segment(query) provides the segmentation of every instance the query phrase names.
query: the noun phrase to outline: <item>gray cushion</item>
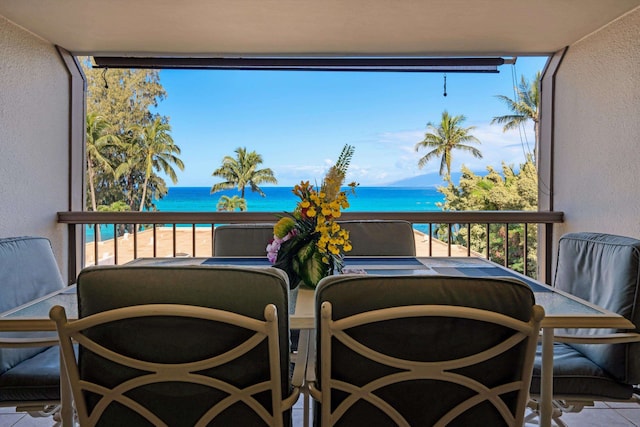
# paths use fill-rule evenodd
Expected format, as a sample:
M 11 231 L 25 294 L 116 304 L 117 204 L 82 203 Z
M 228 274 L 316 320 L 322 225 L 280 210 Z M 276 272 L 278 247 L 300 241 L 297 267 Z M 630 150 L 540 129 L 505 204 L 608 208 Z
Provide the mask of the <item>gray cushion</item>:
M 39 297 L 60 289 L 65 286 L 61 276 L 48 239 L 40 237 L 13 237 L 0 239 L 0 313 L 9 310 Z M 0 373 L 7 371 L 21 362 L 44 350 L 46 348 L 28 348 L 16 349 L 0 348 Z M 4 337 L 11 334 L 3 334 Z M 32 337 L 39 334 L 31 334 Z
M 620 314 L 634 323 L 636 332 L 640 332 L 640 309 L 638 305 L 640 296 L 640 240 L 619 236 L 596 233 L 571 233 L 562 236 L 559 242 L 558 259 L 554 286 L 613 312 Z M 618 380 L 628 384 L 640 384 L 640 343 L 632 344 L 598 345 L 570 344 Z M 603 330 L 575 329 L 567 332 L 583 335 L 590 335 L 608 332 Z
M 263 224 L 226 224 L 215 227 L 214 234 L 214 256 L 267 256 L 266 248 L 268 244 L 273 238 L 273 228 L 274 224 Z
M 344 275 L 323 278 L 316 289 L 315 312 L 319 313 L 323 301 L 331 301 L 334 320 L 366 311 L 390 307 L 421 304 L 444 304 L 479 308 L 499 312 L 523 321 L 529 321 L 535 296 L 527 285 L 515 279 L 479 278 L 436 276 L 363 276 Z M 433 318 L 426 317 L 395 320 L 351 328 L 348 333 L 359 341 L 391 356 L 426 361 L 444 360 L 471 354 L 496 344 L 512 334 L 512 330 L 501 326 L 461 319 Z M 398 408 L 411 425 L 420 426 L 431 425 L 444 414 L 444 407 L 449 409 L 469 397 L 469 390 L 449 383 L 425 380 L 414 380 L 386 387 L 376 392 L 385 400 Z M 332 349 L 332 377 L 354 384 L 361 385 L 390 372 L 391 368 L 381 366 L 363 358 L 341 345 L 334 345 Z M 520 378 L 524 347 L 520 348 L 478 366 L 464 369 L 465 373 L 488 385 Z M 394 425 L 385 416 L 368 404 L 360 402 L 347 412 L 340 425 Z M 501 418 L 490 405 L 482 404 L 455 420 L 452 425 L 473 425 L 482 419 L 482 425 L 503 425 Z M 347 394 L 333 393 L 332 406 L 345 399 Z M 320 407 L 316 404 L 314 420 L 318 426 Z M 511 409 L 515 411 L 515 401 L 511 397 L 506 400 Z M 317 333 L 317 354 L 321 354 L 321 344 Z M 317 379 L 321 374 L 321 364 L 316 363 Z
M 369 220 L 365 221 L 339 221 L 340 226 L 349 231 L 352 246 L 352 250 L 346 253 L 347 256 L 415 256 L 416 254 L 414 230 L 411 223 L 406 221 L 392 220 Z
M 58 401 L 60 398 L 60 387 L 59 374 L 60 363 L 59 346 L 54 346 L 47 349 L 22 362 L 0 375 L 0 401 L 6 402 L 33 401 Z
M 288 285 L 285 274 L 276 268 L 256 269 L 214 266 L 186 266 L 182 267 L 91 267 L 82 271 L 78 278 L 79 313 L 81 317 L 124 306 L 165 303 L 193 305 L 227 310 L 263 320 L 265 306 L 272 303 L 277 307 L 281 358 L 280 362 L 283 397 L 289 394 Z M 191 360 L 232 348 L 247 337 L 247 331 L 229 326 L 213 327 L 210 322 L 192 319 L 168 319 L 148 318 L 110 324 L 86 331 L 87 336 L 100 342 L 110 343 L 111 348 L 132 356 L 161 363 Z M 221 398 L 221 393 L 209 388 L 183 383 L 146 386 L 138 399 L 172 426 L 192 425 L 199 416 Z M 211 370 L 212 375 L 241 386 L 265 379 L 268 371 L 267 341 L 242 359 Z M 95 356 L 82 346 L 79 352 L 80 376 L 110 387 L 126 379 L 134 377 L 136 373 Z M 236 404 L 227 409 L 214 425 L 257 425 L 256 414 L 245 411 L 242 404 Z M 112 423 L 119 419 L 126 425 L 140 425 L 129 411 L 116 404 L 110 406 L 107 415 Z M 258 398 L 266 407 L 270 405 L 270 396 L 266 393 Z M 95 399 L 88 398 L 89 409 L 95 404 Z
M 604 398 L 625 400 L 631 398 L 633 389 L 631 385 L 620 383 L 599 366 L 572 347 L 563 343 L 556 343 L 554 347 L 553 390 L 555 398 L 561 399 L 565 397 L 581 397 L 587 399 L 600 399 Z M 537 350 L 530 390 L 533 395 L 540 395 L 542 353 L 540 344 Z

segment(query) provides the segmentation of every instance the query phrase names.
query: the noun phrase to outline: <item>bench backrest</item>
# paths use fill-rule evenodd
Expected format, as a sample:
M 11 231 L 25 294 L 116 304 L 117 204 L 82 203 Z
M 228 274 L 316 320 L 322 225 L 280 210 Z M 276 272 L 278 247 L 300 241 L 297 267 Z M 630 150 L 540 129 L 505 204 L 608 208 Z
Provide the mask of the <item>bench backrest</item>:
M 40 237 L 12 237 L 10 238 L 0 238 L 0 312 L 4 312 L 37 298 L 62 288 L 65 286 L 52 251 L 51 243 L 48 239 Z M 24 360 L 40 352 L 43 348 L 4 349 L 0 347 L 0 373 L 4 372 Z

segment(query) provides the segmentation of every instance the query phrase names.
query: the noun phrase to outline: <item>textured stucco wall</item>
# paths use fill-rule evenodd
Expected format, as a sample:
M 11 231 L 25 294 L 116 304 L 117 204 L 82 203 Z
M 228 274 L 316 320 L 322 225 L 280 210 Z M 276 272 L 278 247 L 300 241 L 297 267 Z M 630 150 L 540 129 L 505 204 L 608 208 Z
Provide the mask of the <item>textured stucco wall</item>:
M 640 238 L 640 10 L 636 10 L 570 47 L 558 71 L 555 99 L 554 198 L 555 210 L 565 211 L 565 223 L 556 227 L 556 240 L 562 233 L 578 231 L 593 231 L 625 235 Z
M 0 16 L 0 237 L 35 235 L 48 237 L 52 242 L 55 255 L 64 278 L 66 274 L 67 251 L 66 226 L 56 223 L 56 212 L 68 210 L 69 140 L 69 79 L 67 71 L 54 46 L 40 39 Z

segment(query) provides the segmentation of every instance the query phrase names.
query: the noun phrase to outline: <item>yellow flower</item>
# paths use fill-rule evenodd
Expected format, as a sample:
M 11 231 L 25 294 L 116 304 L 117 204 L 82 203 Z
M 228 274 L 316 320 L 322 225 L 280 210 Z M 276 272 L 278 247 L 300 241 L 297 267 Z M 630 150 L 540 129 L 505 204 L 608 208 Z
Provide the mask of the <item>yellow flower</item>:
M 349 233 L 340 226 L 335 220 L 341 216 L 341 211 L 349 206 L 346 192 L 341 190 L 353 151 L 353 147 L 346 145 L 335 164 L 329 170 L 319 187 L 311 186 L 308 181 L 302 181 L 293 187 L 292 192 L 298 197 L 298 202 L 290 216 L 281 218 L 274 226 L 274 236 L 280 239 L 284 238 L 294 230 L 298 233 L 292 237 L 292 247 L 300 243 L 304 244 L 304 256 L 309 255 L 314 250 L 313 256 L 329 267 L 341 266 L 343 253 L 349 251 L 353 248 L 349 239 Z M 305 282 L 310 286 L 315 285 L 318 279 L 317 274 L 326 274 L 318 269 L 309 275 L 303 275 L 297 271 L 295 261 L 302 252 L 294 253 L 292 252 L 283 255 L 283 261 L 289 267 L 293 267 L 296 274 L 306 277 Z M 349 184 L 351 193 L 355 193 L 356 182 Z M 294 275 L 293 279 L 297 280 L 298 276 Z

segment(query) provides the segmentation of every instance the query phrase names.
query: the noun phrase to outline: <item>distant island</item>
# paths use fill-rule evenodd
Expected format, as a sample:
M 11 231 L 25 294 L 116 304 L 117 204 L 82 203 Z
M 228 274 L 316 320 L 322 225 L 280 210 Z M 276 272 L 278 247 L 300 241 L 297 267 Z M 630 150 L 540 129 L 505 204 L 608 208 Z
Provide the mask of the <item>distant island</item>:
M 445 184 L 443 179 L 439 174 L 434 172 L 434 173 L 423 174 L 389 183 L 383 185 L 383 186 L 396 187 L 412 187 L 416 188 L 425 187 L 431 187 L 444 186 Z M 461 174 L 460 172 L 455 172 L 451 174 L 451 178 L 454 183 L 460 182 L 459 181 Z

